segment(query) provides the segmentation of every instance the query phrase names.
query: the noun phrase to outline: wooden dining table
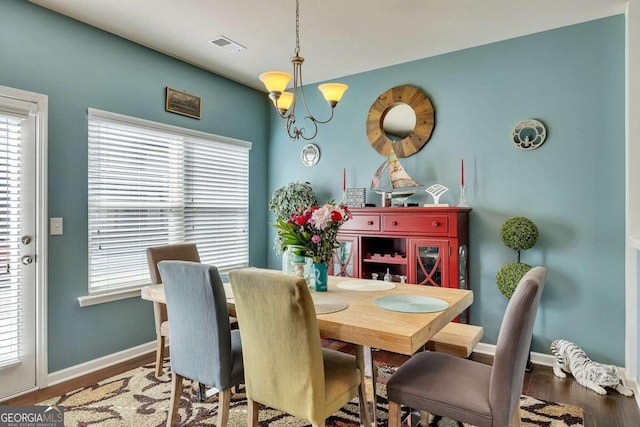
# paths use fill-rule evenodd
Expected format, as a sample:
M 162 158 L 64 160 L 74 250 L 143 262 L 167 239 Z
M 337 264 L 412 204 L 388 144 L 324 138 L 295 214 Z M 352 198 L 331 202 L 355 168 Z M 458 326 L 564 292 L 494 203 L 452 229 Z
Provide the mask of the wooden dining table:
M 323 314 L 316 314 L 321 336 L 356 345 L 356 359 L 361 373 L 364 395 L 359 395 L 362 426 L 376 426 L 376 368 L 373 362 L 372 349 L 381 349 L 410 356 L 422 348 L 428 340 L 473 303 L 473 292 L 469 290 L 395 283 L 395 289 L 373 291 L 351 290 L 340 288 L 347 282 L 362 284 L 366 288 L 367 283 L 380 286 L 380 281 L 329 276 L 328 292 L 319 292 L 311 291 L 317 313 L 328 307 L 347 306 L 339 311 Z M 376 304 L 375 300 L 381 297 L 393 295 L 402 296 L 430 297 L 445 301 L 449 307 L 436 312 L 420 313 L 395 311 L 383 308 Z M 151 285 L 142 288 L 141 298 L 166 304 L 163 285 Z M 235 316 L 235 305 L 230 284 L 224 283 L 230 315 Z

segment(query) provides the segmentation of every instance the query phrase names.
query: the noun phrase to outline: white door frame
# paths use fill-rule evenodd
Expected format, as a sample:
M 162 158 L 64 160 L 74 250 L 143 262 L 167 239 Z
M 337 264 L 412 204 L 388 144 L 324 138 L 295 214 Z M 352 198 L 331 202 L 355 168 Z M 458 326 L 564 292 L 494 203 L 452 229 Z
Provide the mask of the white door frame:
M 48 376 L 47 320 L 47 267 L 48 229 L 47 225 L 48 209 L 47 197 L 48 181 L 48 96 L 23 90 L 0 86 L 0 94 L 6 97 L 33 103 L 37 108 L 36 119 L 36 236 L 35 242 L 36 250 L 36 320 L 36 389 L 47 386 Z M 26 390 L 18 394 L 23 394 L 34 390 Z
M 625 197 L 626 206 L 625 219 L 626 278 L 625 295 L 625 359 L 626 373 L 636 384 L 636 400 L 640 406 L 638 366 L 638 331 L 639 325 L 638 308 L 638 277 L 640 270 L 637 260 L 640 253 L 640 196 L 638 195 L 640 174 L 637 163 L 640 158 L 640 138 L 638 134 L 640 126 L 636 117 L 640 111 L 640 79 L 636 76 L 640 70 L 640 53 L 638 53 L 640 30 L 640 1 L 628 1 L 625 16 L 625 131 L 625 166 L 626 170 Z

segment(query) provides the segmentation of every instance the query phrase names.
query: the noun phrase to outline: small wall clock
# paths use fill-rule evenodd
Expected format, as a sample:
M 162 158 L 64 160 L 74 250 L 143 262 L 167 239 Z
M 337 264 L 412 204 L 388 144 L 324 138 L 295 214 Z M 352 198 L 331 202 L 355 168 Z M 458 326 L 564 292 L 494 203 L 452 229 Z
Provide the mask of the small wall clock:
M 520 149 L 528 151 L 533 150 L 541 146 L 546 139 L 547 132 L 544 124 L 538 120 L 532 119 L 528 119 L 520 122 L 514 127 L 512 134 L 512 143 Z
M 320 156 L 320 152 L 318 146 L 314 144 L 308 144 L 303 147 L 301 154 L 301 160 L 303 164 L 309 167 L 314 166 L 319 160 Z

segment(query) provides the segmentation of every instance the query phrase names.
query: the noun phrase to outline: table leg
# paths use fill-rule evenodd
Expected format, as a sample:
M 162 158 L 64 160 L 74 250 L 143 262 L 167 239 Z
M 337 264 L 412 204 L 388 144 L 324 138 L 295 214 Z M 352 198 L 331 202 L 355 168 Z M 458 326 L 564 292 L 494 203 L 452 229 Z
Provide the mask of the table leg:
M 199 402 L 203 402 L 207 400 L 213 396 L 219 393 L 218 389 L 212 387 L 208 389 L 206 387 L 203 383 L 194 382 L 194 386 L 196 394 L 196 398 Z
M 372 351 L 371 347 L 358 345 L 356 348 L 356 359 L 361 375 L 361 382 L 359 392 L 360 414 L 360 425 L 368 427 L 375 427 L 377 423 L 376 412 L 376 368 L 373 363 Z

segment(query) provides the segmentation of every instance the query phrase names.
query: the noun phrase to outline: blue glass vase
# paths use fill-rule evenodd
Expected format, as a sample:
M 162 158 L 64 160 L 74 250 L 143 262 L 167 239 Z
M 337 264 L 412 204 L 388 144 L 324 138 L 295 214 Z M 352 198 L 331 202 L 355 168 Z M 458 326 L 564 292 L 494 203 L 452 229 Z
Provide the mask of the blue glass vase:
M 326 292 L 328 288 L 328 264 L 322 263 L 313 263 L 313 271 L 315 282 L 315 291 L 320 292 Z

